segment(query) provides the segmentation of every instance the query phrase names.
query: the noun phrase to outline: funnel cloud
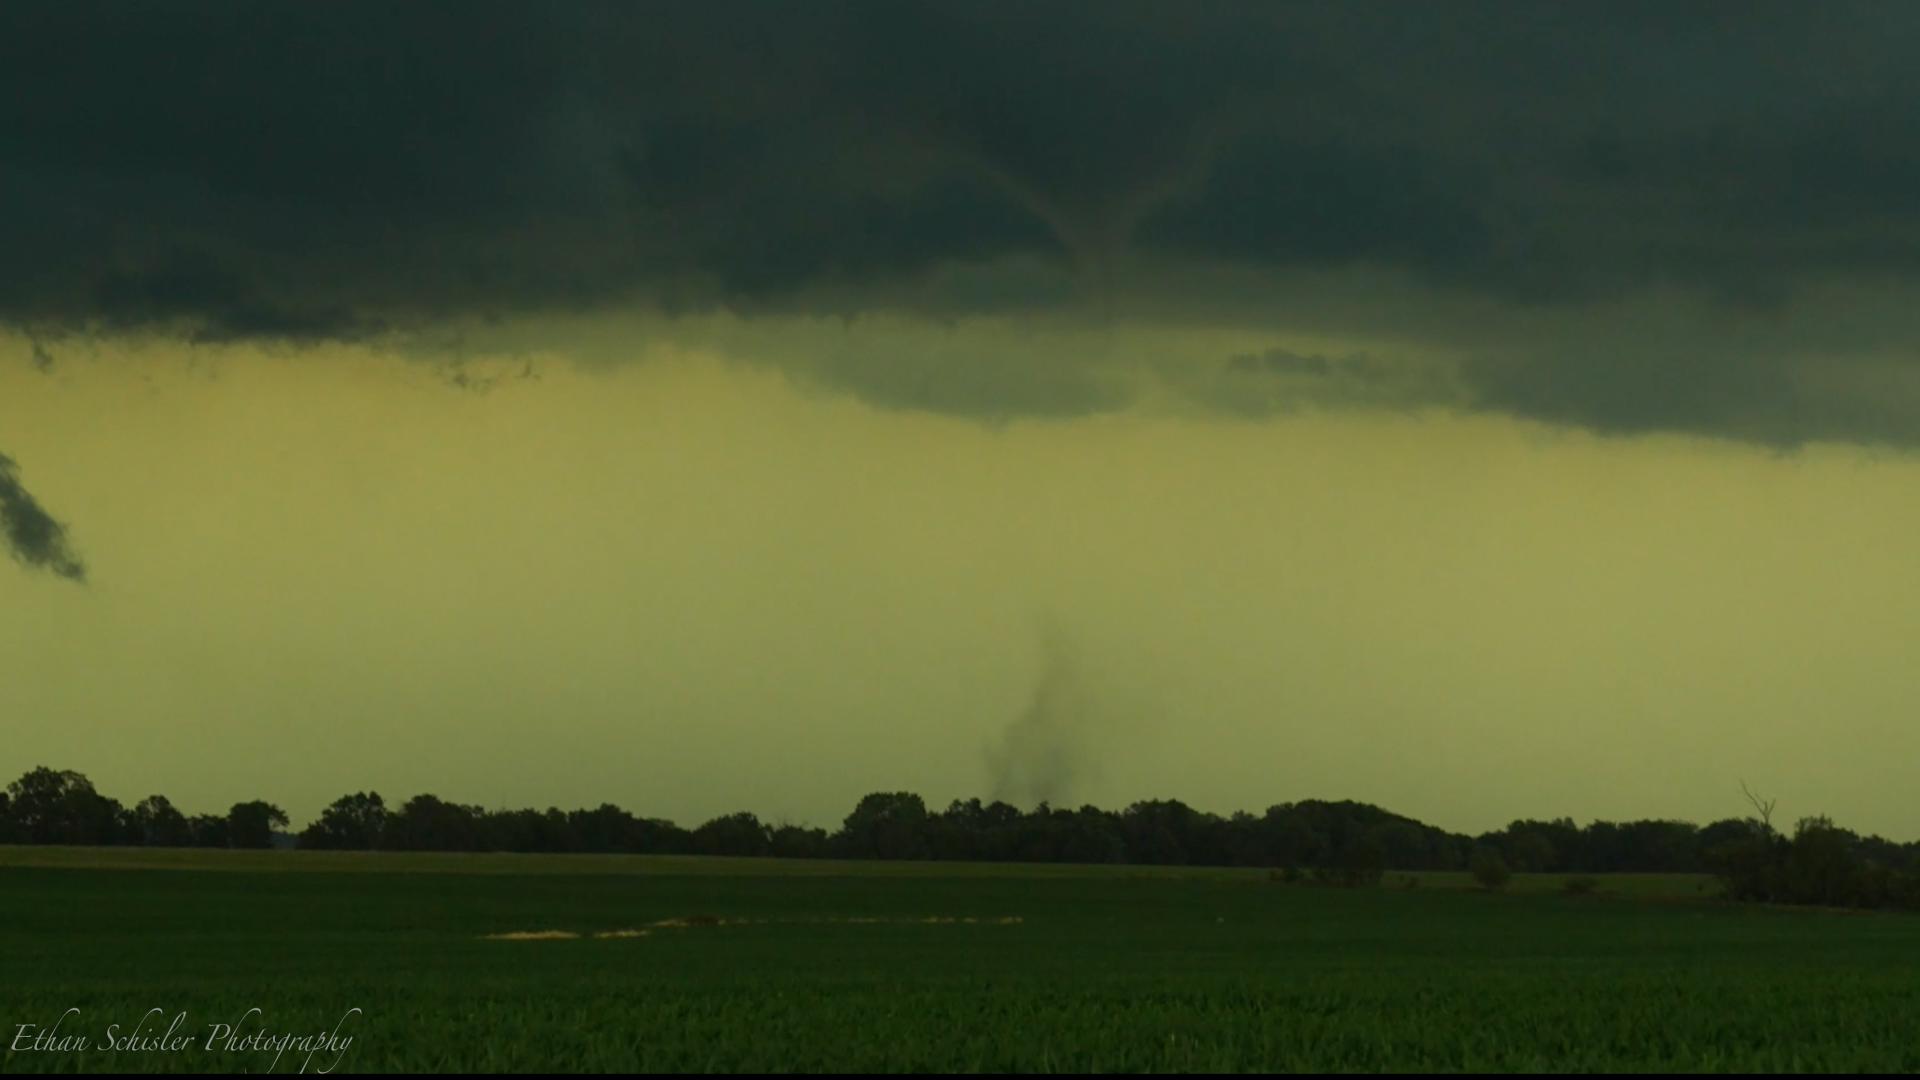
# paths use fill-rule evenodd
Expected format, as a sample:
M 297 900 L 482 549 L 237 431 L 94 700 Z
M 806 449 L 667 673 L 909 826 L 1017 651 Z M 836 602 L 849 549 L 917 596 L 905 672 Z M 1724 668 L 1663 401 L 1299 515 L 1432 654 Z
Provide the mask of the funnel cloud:
M 1084 779 L 1091 766 L 1085 755 L 1084 726 L 1090 712 L 1084 681 L 1071 641 L 1057 622 L 1050 620 L 1041 627 L 1042 666 L 1024 710 L 1003 730 L 999 742 L 986 751 L 994 799 L 1024 805 L 1059 802 L 1072 796 L 1075 782 Z

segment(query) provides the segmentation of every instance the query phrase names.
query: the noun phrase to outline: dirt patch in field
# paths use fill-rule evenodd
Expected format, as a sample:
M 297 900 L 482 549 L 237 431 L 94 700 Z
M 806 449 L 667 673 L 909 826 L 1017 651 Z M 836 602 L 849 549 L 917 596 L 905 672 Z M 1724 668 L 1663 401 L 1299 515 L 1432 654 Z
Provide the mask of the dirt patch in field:
M 565 940 L 578 939 L 580 935 L 574 932 L 559 930 L 545 930 L 543 931 L 518 931 L 483 935 L 488 940 L 521 941 L 548 940 Z
M 684 928 L 741 925 L 757 922 L 765 922 L 765 920 L 729 919 L 711 915 L 696 915 L 664 919 L 647 925 L 651 928 Z
M 674 929 L 721 926 L 748 925 L 920 925 L 969 924 L 1014 925 L 1024 921 L 1021 916 L 983 917 L 977 916 L 932 915 L 920 917 L 849 916 L 827 916 L 766 919 L 726 918 L 711 916 L 694 916 L 670 918 L 647 924 L 649 928 Z

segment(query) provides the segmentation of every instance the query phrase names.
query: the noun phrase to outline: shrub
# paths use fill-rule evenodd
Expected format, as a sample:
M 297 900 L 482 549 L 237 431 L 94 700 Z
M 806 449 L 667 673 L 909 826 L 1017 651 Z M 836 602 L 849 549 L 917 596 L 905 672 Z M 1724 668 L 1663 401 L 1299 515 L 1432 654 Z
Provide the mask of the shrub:
M 1338 882 L 1345 887 L 1354 887 L 1378 885 L 1384 876 L 1384 871 L 1380 869 L 1355 866 L 1347 866 L 1339 871 Z
M 1762 827 L 1756 827 L 1749 835 L 1720 844 L 1708 852 L 1708 863 L 1721 882 L 1723 894 L 1727 899 L 1737 901 L 1766 902 L 1784 899 L 1780 869 L 1785 860 L 1785 840 Z
M 1858 835 L 1839 827 L 1824 815 L 1800 819 L 1791 838 L 1773 831 L 1764 821 L 1754 821 L 1748 834 L 1717 846 L 1709 853 L 1712 866 L 1721 881 L 1723 896 L 1729 900 L 1860 908 L 1920 908 L 1920 874 L 1874 856 Z
M 1509 883 L 1512 873 L 1505 861 L 1496 850 L 1482 847 L 1476 850 L 1470 861 L 1470 872 L 1477 883 L 1483 888 L 1489 890 L 1501 890 Z
M 1349 843 L 1339 859 L 1339 882 L 1348 887 L 1379 884 L 1385 874 L 1387 859 L 1384 845 L 1376 833 L 1369 831 Z

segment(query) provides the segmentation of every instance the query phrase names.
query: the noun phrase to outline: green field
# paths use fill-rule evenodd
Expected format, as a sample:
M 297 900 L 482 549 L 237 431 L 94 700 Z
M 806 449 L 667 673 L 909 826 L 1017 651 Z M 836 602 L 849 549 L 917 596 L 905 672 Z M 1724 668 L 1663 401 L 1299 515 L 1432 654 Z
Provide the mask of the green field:
M 1920 1070 L 1920 917 L 1734 907 L 1709 900 L 1699 878 L 1604 877 L 1599 896 L 1563 896 L 1553 878 L 1519 879 L 1506 896 L 1469 890 L 1458 876 L 1390 874 L 1382 888 L 1283 886 L 1254 871 L 620 857 L 406 855 L 10 848 L 0 850 L 0 1061 L 5 1071 L 577 1070 L 1877 1070 Z M 181 1011 L 194 1044 L 175 1050 L 11 1050 L 22 1024 L 50 1026 L 75 1007 L 59 1031 L 100 1043 L 159 1008 L 155 1036 Z M 205 1047 L 211 1024 L 305 1036 L 334 1028 L 354 1041 L 343 1052 Z M 561 940 L 493 940 L 516 930 L 580 934 Z

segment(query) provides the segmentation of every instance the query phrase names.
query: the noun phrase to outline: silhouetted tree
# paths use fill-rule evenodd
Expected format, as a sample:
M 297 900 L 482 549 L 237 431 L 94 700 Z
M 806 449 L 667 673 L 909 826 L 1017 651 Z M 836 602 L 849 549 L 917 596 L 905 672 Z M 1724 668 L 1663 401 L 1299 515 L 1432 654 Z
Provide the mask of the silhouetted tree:
M 1152 865 L 1179 865 L 1189 862 L 1187 842 L 1195 831 L 1197 813 L 1178 800 L 1150 800 L 1133 803 L 1122 813 L 1120 823 L 1121 835 L 1129 861 Z
M 1476 848 L 1470 860 L 1469 868 L 1474 880 L 1484 888 L 1490 890 L 1503 890 L 1510 880 L 1512 873 L 1499 851 L 1490 846 Z
M 1528 822 L 1516 822 L 1509 827 L 1503 840 L 1499 845 L 1505 862 L 1516 871 L 1534 873 L 1545 872 L 1556 867 L 1556 850 L 1545 831 Z
M 229 837 L 230 829 L 228 818 L 209 814 L 195 815 L 189 822 L 190 827 L 191 845 L 197 848 L 226 848 L 230 846 Z
M 1760 834 L 1760 822 L 1750 819 L 1729 818 L 1714 822 L 1702 828 L 1697 835 L 1697 844 L 1704 863 L 1710 867 L 1714 860 L 1716 852 L 1723 850 L 1727 845 L 1745 842 Z
M 741 856 L 765 856 L 772 850 L 772 833 L 753 813 L 742 812 L 715 818 L 698 827 L 692 834 L 692 849 L 700 854 Z
M 792 825 L 783 825 L 773 830 L 771 838 L 770 853 L 776 857 L 793 858 L 820 858 L 826 856 L 828 849 L 828 837 L 824 829 L 803 827 Z
M 1380 881 L 1387 867 L 1387 850 L 1379 835 L 1379 830 L 1375 829 L 1362 833 L 1351 840 L 1341 854 L 1338 867 L 1340 883 L 1349 886 L 1373 885 Z
M 320 819 L 299 834 L 298 845 L 303 848 L 345 850 L 367 850 L 379 846 L 387 815 L 384 802 L 377 793 L 362 792 L 340 797 L 324 811 Z
M 904 792 L 868 794 L 844 820 L 840 833 L 834 839 L 834 846 L 840 853 L 852 858 L 901 859 L 927 858 L 932 853 L 925 834 L 928 823 L 928 815 L 920 795 Z
M 636 846 L 630 850 L 640 853 L 671 854 L 682 854 L 694 852 L 693 833 L 668 819 L 660 818 L 644 818 L 638 820 L 635 835 Z
M 590 852 L 638 852 L 646 849 L 641 839 L 640 824 L 634 816 L 618 806 L 608 803 L 593 810 L 579 810 L 568 813 L 568 823 L 578 843 L 578 850 Z
M 1297 868 L 1322 864 L 1326 857 L 1326 840 L 1314 828 L 1305 814 L 1297 813 L 1292 806 L 1283 804 L 1269 807 L 1258 826 L 1263 838 L 1263 847 L 1270 861 L 1276 866 Z
M 263 801 L 256 800 L 233 805 L 228 812 L 228 839 L 231 846 L 236 848 L 263 849 L 273 847 L 273 831 L 275 826 L 286 827 L 290 822 L 285 812 L 277 806 Z
M 1800 818 L 1785 852 L 1783 892 L 1792 902 L 1831 906 L 1873 906 L 1868 864 L 1854 852 L 1858 839 L 1852 832 L 1837 827 L 1829 817 L 1819 816 Z
M 79 772 L 36 767 L 8 786 L 10 816 L 21 839 L 28 843 L 90 845 L 119 843 L 123 838 L 120 803 L 97 794 L 91 782 Z
M 185 815 L 176 809 L 166 797 L 155 794 L 143 799 L 133 810 L 132 817 L 141 842 L 147 846 L 180 847 L 193 846 L 193 831 Z
M 388 815 L 381 831 L 381 846 L 396 850 L 474 851 L 480 849 L 480 812 L 474 809 L 446 802 L 429 793 L 410 798 L 398 811 Z
M 1126 860 L 1125 846 L 1113 815 L 1089 805 L 1072 812 L 1061 811 L 1056 814 L 1058 844 L 1054 856 L 1060 861 L 1080 863 L 1120 863 Z

